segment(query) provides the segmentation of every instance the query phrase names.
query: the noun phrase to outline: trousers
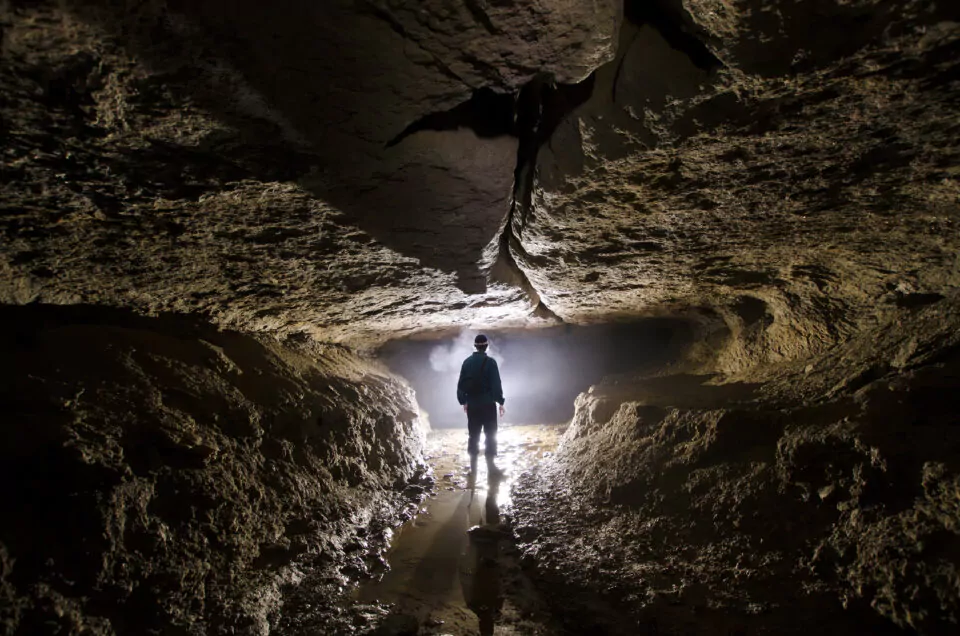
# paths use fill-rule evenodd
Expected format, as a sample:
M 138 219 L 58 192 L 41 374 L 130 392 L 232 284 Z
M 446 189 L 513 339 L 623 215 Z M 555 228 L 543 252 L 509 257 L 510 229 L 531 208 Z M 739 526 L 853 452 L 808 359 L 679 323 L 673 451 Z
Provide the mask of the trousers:
M 468 454 L 473 455 L 479 454 L 479 439 L 482 431 L 485 437 L 485 456 L 492 457 L 497 454 L 497 444 L 496 440 L 497 426 L 497 416 L 496 403 L 476 405 L 468 405 L 467 411 L 469 440 L 468 445 Z

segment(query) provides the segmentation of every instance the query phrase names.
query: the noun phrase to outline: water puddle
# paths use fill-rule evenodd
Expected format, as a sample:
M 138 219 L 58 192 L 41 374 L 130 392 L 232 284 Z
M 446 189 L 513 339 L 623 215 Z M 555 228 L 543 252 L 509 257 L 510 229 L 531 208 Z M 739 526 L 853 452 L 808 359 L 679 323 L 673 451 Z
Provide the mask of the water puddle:
M 510 492 L 517 477 L 554 452 L 563 427 L 552 426 L 512 426 L 499 429 L 499 455 L 492 463 L 482 456 L 472 467 L 466 451 L 466 429 L 436 430 L 428 437 L 426 456 L 435 473 L 437 494 L 423 501 L 420 513 L 397 530 L 386 557 L 390 568 L 379 581 L 369 581 L 359 587 L 354 597 L 358 603 L 391 604 L 391 619 L 398 627 L 395 633 L 509 635 L 550 633 L 541 603 L 516 562 L 514 545 L 501 520 L 511 505 Z

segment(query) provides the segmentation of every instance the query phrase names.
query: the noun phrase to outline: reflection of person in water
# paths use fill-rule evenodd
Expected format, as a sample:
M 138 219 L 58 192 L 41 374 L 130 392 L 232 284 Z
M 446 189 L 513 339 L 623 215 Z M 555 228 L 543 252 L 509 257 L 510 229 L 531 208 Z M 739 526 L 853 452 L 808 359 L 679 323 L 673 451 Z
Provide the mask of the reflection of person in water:
M 488 490 L 485 505 L 485 525 L 470 530 L 471 551 L 473 555 L 473 569 L 472 576 L 465 587 L 464 594 L 468 606 L 478 617 L 481 636 L 491 636 L 494 632 L 494 625 L 503 603 L 500 586 L 500 571 L 498 557 L 500 532 L 498 527 L 500 518 L 497 500 L 502 474 L 493 464 L 493 458 L 488 458 Z
M 488 491 L 485 503 L 485 520 L 487 525 L 495 526 L 499 524 L 500 519 L 497 499 L 502 473 L 494 464 L 493 458 L 487 458 L 488 470 Z

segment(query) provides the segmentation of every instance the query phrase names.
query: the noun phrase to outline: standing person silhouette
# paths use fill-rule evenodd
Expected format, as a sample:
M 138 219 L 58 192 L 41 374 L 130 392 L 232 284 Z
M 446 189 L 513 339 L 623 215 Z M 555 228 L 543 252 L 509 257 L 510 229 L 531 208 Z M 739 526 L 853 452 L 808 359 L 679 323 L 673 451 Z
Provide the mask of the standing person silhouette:
M 499 414 L 502 418 L 505 412 L 503 392 L 497 362 L 486 354 L 489 343 L 488 338 L 482 334 L 475 337 L 474 344 L 476 351 L 463 362 L 457 386 L 457 400 L 463 407 L 468 419 L 468 452 L 474 461 L 479 452 L 479 439 L 482 430 L 485 437 L 485 454 L 489 461 L 497 455 L 497 404 L 499 404 Z

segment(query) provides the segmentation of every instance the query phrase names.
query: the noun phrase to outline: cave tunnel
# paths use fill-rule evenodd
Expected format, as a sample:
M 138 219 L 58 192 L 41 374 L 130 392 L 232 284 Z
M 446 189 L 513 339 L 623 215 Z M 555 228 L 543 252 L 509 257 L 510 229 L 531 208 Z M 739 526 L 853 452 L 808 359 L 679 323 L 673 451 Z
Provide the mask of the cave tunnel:
M 917 0 L 680 2 L 676 0 L 436 1 L 9 0 L 0 7 L 0 628 L 1 636 L 442 636 L 956 634 L 960 611 L 960 4 Z M 476 334 L 487 334 L 506 397 L 495 453 L 471 455 L 455 385 Z
M 520 424 L 563 424 L 573 417 L 575 398 L 608 375 L 652 373 L 680 359 L 693 336 L 692 326 L 683 320 L 662 318 L 630 323 L 587 326 L 568 325 L 529 331 L 486 331 L 490 344 L 486 353 L 497 362 L 505 394 L 510 396 L 510 415 L 505 421 Z M 474 332 L 465 331 L 453 338 L 427 339 L 422 335 L 414 340 L 391 341 L 378 349 L 378 357 L 390 368 L 410 382 L 416 393 L 417 402 L 428 417 L 432 428 L 463 427 L 464 417 L 455 397 L 462 361 L 474 351 Z

